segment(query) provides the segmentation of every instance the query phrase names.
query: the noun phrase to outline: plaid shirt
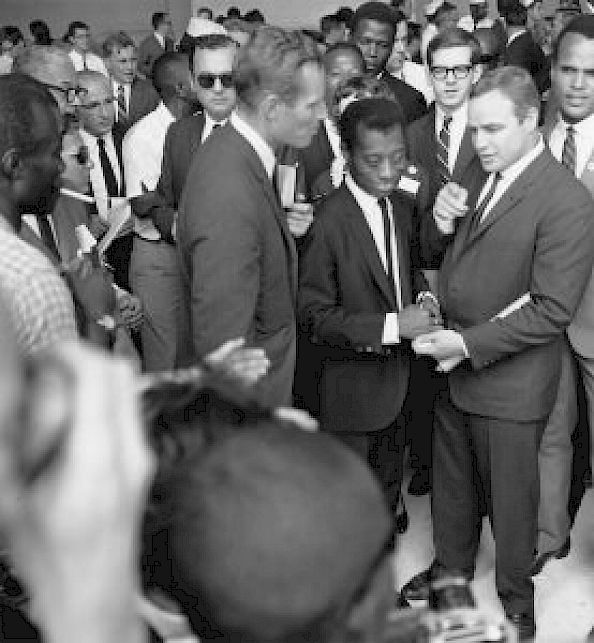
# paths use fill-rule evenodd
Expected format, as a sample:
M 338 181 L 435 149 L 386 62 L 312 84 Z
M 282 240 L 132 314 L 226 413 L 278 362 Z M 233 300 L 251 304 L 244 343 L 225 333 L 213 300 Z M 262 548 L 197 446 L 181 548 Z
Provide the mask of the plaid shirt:
M 78 337 L 75 320 L 73 302 L 69 290 L 49 260 L 40 252 L 19 238 L 6 220 L 0 216 L 0 294 L 6 302 L 12 315 L 17 341 L 23 354 L 31 354 L 63 340 L 74 339 Z

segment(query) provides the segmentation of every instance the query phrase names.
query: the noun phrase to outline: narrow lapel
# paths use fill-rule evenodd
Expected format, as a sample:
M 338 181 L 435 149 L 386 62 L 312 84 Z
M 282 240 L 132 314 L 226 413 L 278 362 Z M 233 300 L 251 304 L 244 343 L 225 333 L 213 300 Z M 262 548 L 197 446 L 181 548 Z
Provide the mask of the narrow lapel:
M 454 181 L 458 182 L 464 174 L 465 171 L 470 163 L 476 155 L 472 143 L 471 133 L 468 127 L 467 127 L 464 132 L 456 160 L 453 170 L 452 177 Z
M 364 215 L 361 209 L 350 191 L 343 185 L 338 189 L 342 191 L 346 201 L 344 211 L 348 215 L 347 220 L 352 224 L 354 237 L 359 243 L 362 253 L 366 260 L 369 267 L 372 278 L 378 286 L 386 299 L 391 309 L 396 310 L 396 303 L 394 295 L 394 289 L 390 284 L 388 278 L 381 261 L 375 242 Z M 400 245 L 398 246 L 399 254 L 401 251 Z
M 594 198 L 594 149 L 591 155 L 587 162 L 583 172 L 580 177 L 580 180 L 587 189 L 588 189 Z
M 472 243 L 481 236 L 496 222 L 504 216 L 518 204 L 528 193 L 531 185 L 541 174 L 544 170 L 550 156 L 550 153 L 545 149 L 524 171 L 512 184 L 506 191 L 486 217 L 485 220 L 468 233 L 466 244 L 468 245 Z

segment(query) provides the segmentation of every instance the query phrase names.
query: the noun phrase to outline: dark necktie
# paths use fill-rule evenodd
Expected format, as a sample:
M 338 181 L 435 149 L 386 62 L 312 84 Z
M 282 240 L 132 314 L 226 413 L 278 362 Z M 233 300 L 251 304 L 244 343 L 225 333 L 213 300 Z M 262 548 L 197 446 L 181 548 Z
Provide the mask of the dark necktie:
M 50 224 L 46 216 L 39 214 L 35 214 L 41 239 L 46 247 L 57 260 L 60 261 L 59 253 Z
M 570 125 L 567 129 L 562 152 L 562 158 L 561 163 L 565 166 L 575 175 L 576 152 L 575 135 L 575 128 Z
M 501 175 L 498 171 L 495 175 L 491 185 L 484 197 L 475 209 L 471 228 L 476 229 L 480 224 L 487 207 L 492 199 L 498 184 L 501 179 Z
M 107 195 L 110 197 L 115 197 L 119 195 L 119 189 L 115 173 L 105 148 L 105 140 L 98 136 L 97 141 L 99 152 L 99 157 L 103 175 L 107 191 Z
M 396 299 L 396 290 L 394 278 L 394 272 L 392 250 L 392 227 L 388 212 L 388 206 L 385 198 L 378 199 L 378 202 L 382 213 L 383 223 L 384 239 L 386 255 L 386 272 L 393 292 Z
M 449 116 L 444 118 L 443 124 L 438 136 L 437 147 L 437 167 L 441 183 L 443 185 L 450 181 L 450 174 L 448 160 L 450 141 L 450 133 L 449 129 L 453 118 Z
M 117 90 L 117 102 L 118 118 L 118 122 L 124 124 L 128 121 L 128 111 L 126 105 L 125 95 L 125 91 L 124 86 L 120 84 Z

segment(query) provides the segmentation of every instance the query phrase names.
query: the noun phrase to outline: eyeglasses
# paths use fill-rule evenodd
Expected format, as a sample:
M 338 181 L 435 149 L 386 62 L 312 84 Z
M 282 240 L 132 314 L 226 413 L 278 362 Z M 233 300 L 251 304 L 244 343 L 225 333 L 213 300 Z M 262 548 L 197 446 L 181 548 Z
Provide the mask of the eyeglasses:
M 217 79 L 220 81 L 221 85 L 224 89 L 228 89 L 234 87 L 234 79 L 232 73 L 215 74 L 209 73 L 202 73 L 197 75 L 196 79 L 201 88 L 206 89 L 212 89 Z
M 75 102 L 79 97 L 86 94 L 87 90 L 81 87 L 69 87 L 67 88 L 47 83 L 41 83 L 46 87 L 53 90 L 57 91 L 61 93 L 65 96 L 67 103 L 71 104 Z
M 88 147 L 83 145 L 76 152 L 72 152 L 67 155 L 75 158 L 79 165 L 84 166 L 88 164 L 90 159 L 90 156 Z
M 81 103 L 80 107 L 89 110 L 93 110 L 105 105 L 113 104 L 117 102 L 117 98 L 113 97 L 105 99 L 101 101 L 96 101 L 84 104 Z
M 451 72 L 456 80 L 461 80 L 466 78 L 469 74 L 472 68 L 472 65 L 459 65 L 454 67 L 447 67 L 437 66 L 431 67 L 431 75 L 437 80 L 445 80 L 449 72 Z

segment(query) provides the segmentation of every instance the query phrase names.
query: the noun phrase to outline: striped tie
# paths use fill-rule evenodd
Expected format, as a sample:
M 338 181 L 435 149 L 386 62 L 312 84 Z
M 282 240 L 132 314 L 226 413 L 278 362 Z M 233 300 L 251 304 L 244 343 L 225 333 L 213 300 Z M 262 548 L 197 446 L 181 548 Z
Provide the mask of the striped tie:
M 125 95 L 125 91 L 124 86 L 120 84 L 117 90 L 117 112 L 118 110 L 117 118 L 118 122 L 122 124 L 126 123 L 128 119 L 128 113 L 126 105 Z
M 576 156 L 575 129 L 572 125 L 567 127 L 566 136 L 563 147 L 561 163 L 570 170 L 575 175 Z
M 490 187 L 479 204 L 475 208 L 473 216 L 471 228 L 477 229 L 484 217 L 487 207 L 490 203 L 495 193 L 497 187 L 502 177 L 498 171 L 494 176 Z
M 451 178 L 449 168 L 448 157 L 450 141 L 450 135 L 449 128 L 452 121 L 451 115 L 444 118 L 442 127 L 439 133 L 436 159 L 437 157 L 437 168 L 442 186 L 449 182 Z

